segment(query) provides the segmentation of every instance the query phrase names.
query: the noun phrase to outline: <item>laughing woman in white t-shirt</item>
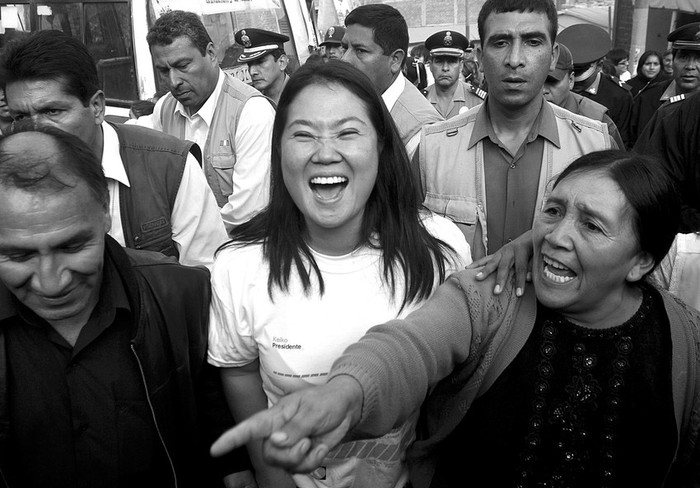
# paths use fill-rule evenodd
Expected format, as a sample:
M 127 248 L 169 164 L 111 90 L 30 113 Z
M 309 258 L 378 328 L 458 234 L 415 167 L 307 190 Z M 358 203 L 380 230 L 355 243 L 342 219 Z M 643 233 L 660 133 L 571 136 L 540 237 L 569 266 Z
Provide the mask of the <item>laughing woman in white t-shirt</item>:
M 406 153 L 391 118 L 369 81 L 361 72 L 346 63 L 332 61 L 324 65 L 300 69 L 289 81 L 279 102 L 273 133 L 271 204 L 264 212 L 235 230 L 230 243 L 219 253 L 211 276 L 213 290 L 209 339 L 209 362 L 219 367 L 231 410 L 238 421 L 278 401 L 281 396 L 310 385 L 324 383 L 334 360 L 372 326 L 410 313 L 451 273 L 470 263 L 469 248 L 461 232 L 451 222 L 422 210 Z M 402 487 L 407 479 L 404 458 L 405 449 L 413 439 L 414 421 L 410 421 L 379 439 L 347 442 L 329 453 L 323 466 L 309 475 L 289 475 L 263 463 L 260 444 L 247 445 L 260 487 Z

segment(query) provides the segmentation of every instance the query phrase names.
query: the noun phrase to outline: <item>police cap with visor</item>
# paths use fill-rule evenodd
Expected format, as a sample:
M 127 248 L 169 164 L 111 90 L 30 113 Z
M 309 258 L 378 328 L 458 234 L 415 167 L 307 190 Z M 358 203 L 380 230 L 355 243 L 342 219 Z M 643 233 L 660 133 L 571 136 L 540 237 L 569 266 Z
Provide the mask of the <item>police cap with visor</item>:
M 235 33 L 235 41 L 245 48 L 243 52 L 239 57 L 237 61 L 246 63 L 261 58 L 275 50 L 280 50 L 284 51 L 284 43 L 289 41 L 289 37 L 285 35 L 270 31 L 254 28 L 246 28 Z

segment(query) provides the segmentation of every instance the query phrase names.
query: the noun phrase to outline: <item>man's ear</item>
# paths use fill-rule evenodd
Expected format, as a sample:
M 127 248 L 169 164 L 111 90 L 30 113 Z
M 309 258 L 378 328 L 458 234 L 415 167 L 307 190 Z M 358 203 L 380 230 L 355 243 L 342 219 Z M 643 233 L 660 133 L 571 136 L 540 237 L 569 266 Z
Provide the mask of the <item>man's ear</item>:
M 105 109 L 106 103 L 104 94 L 102 90 L 97 90 L 94 95 L 90 98 L 88 106 L 92 111 L 94 117 L 95 125 L 100 125 L 104 121 L 105 113 Z
M 218 57 L 217 59 L 215 48 L 212 42 L 209 42 L 206 47 L 205 50 L 205 56 L 210 60 L 218 64 Z
M 559 44 L 555 42 L 553 45 L 552 52 L 552 58 L 550 64 L 550 72 L 554 70 L 556 68 L 556 64 L 559 56 Z
M 390 68 L 392 75 L 396 75 L 397 73 L 401 71 L 406 55 L 404 50 L 400 49 L 397 49 L 389 55 L 390 59 Z
M 285 71 L 288 65 L 289 61 L 288 56 L 285 54 L 281 54 L 277 61 L 281 71 Z
M 476 53 L 477 65 L 479 72 L 483 74 L 483 61 L 482 63 L 483 54 L 481 46 L 476 47 Z
M 111 229 L 112 224 L 112 220 L 110 212 L 106 211 L 105 212 L 104 217 L 104 221 L 105 233 L 109 233 Z

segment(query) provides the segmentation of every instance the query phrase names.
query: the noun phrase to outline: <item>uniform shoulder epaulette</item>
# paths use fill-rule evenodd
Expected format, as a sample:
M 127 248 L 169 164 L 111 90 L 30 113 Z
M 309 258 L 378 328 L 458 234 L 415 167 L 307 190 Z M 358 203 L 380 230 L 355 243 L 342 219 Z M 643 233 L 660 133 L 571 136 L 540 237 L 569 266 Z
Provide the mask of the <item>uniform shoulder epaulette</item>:
M 483 100 L 485 100 L 486 96 L 487 96 L 487 92 L 484 90 L 471 84 L 472 83 L 467 83 L 469 89 L 471 93 L 472 93 Z
M 668 102 L 672 104 L 680 101 L 685 100 L 686 96 L 685 94 L 680 94 L 669 98 Z

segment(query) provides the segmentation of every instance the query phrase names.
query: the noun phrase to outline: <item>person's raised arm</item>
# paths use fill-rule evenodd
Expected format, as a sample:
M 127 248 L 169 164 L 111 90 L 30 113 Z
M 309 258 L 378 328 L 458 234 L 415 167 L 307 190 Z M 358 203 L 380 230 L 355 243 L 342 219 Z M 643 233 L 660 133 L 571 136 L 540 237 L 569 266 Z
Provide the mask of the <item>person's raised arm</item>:
M 211 447 L 211 453 L 214 457 L 223 455 L 231 450 L 244 445 L 249 445 L 259 439 L 268 439 L 263 446 L 263 458 L 267 461 L 293 472 L 304 472 L 313 470 L 321 463 L 328 451 L 340 443 L 347 433 L 359 421 L 363 400 L 362 389 L 357 381 L 348 376 L 338 376 L 324 385 L 313 387 L 285 396 L 275 405 L 269 409 L 258 412 L 222 435 Z
M 266 461 L 294 471 L 309 471 L 315 468 L 329 450 L 336 445 L 350 432 L 353 437 L 375 437 L 385 434 L 415 413 L 432 387 L 470 357 L 478 358 L 478 354 L 470 356 L 475 327 L 479 328 L 478 336 L 482 336 L 495 310 L 504 310 L 508 307 L 491 307 L 493 300 L 483 299 L 481 291 L 484 286 L 473 281 L 474 271 L 465 270 L 452 275 L 423 306 L 403 320 L 396 320 L 374 327 L 357 343 L 349 347 L 335 362 L 326 385 L 301 391 L 284 398 L 270 410 L 255 415 L 220 438 L 212 448 L 212 454 L 220 455 L 255 438 L 264 438 L 263 454 Z M 493 279 L 486 285 L 492 287 Z

